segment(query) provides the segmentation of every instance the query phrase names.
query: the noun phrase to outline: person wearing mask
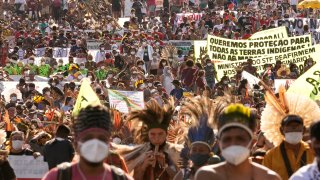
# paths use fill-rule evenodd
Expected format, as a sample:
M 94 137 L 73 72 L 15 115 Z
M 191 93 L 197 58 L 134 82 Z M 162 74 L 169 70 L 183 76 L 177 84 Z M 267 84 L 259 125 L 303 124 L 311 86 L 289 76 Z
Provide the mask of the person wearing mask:
M 17 156 L 27 155 L 34 156 L 35 158 L 41 155 L 40 154 L 39 152 L 33 152 L 33 151 L 29 149 L 24 146 L 25 144 L 25 136 L 23 132 L 21 131 L 13 131 L 10 136 L 9 146 L 7 148 L 10 150 L 9 155 L 19 155 Z
M 91 54 L 90 53 L 87 57 L 87 62 L 85 62 L 85 68 L 89 69 L 87 70 L 90 71 L 94 71 L 96 68 L 96 62 L 93 62 L 93 58 Z
M 137 57 L 138 57 L 144 61 L 145 63 L 146 72 L 148 73 L 150 72 L 150 68 L 151 62 L 153 59 L 153 55 L 154 51 L 152 46 L 148 44 L 146 39 L 142 39 L 141 41 L 142 45 L 139 48 L 137 53 Z
M 182 150 L 181 157 L 183 160 L 187 160 L 187 165 L 183 168 L 175 175 L 174 180 L 183 180 L 188 179 L 193 180 L 196 172 L 202 167 L 208 164 L 211 158 L 213 161 L 212 153 L 211 155 L 212 148 L 215 142 L 215 137 L 213 129 L 208 126 L 208 119 L 211 115 L 208 105 L 209 100 L 202 97 L 199 99 L 194 98 L 191 102 L 187 102 L 183 105 L 184 113 L 195 112 L 200 117 L 192 117 L 192 122 L 198 123 L 198 125 L 190 127 L 187 133 L 187 137 L 186 141 L 188 145 Z M 220 161 L 218 157 L 215 155 L 216 161 L 213 163 L 216 163 Z M 192 161 L 192 165 L 188 162 L 189 160 Z
M 107 72 L 106 68 L 105 63 L 102 63 L 99 68 L 100 69 L 96 70 L 95 75 L 96 76 L 98 80 L 105 80 L 107 76 Z
M 68 139 L 68 137 L 70 134 L 70 130 L 68 126 L 64 125 L 59 125 L 57 129 L 55 134 L 55 138 L 54 138 L 46 143 L 43 150 L 44 161 L 48 163 L 49 169 L 51 169 L 55 167 L 59 164 L 65 162 L 71 162 L 75 154 L 74 148 L 72 144 Z
M 49 64 L 46 64 L 45 60 L 43 57 L 40 62 L 41 64 L 39 67 L 39 76 L 48 77 L 49 77 L 49 76 L 51 73 L 51 68 Z
M 79 65 L 80 70 L 79 70 L 82 76 L 85 77 L 87 76 L 88 70 L 89 69 L 85 68 L 85 64 L 84 63 L 80 63 L 80 67 Z
M 105 60 L 106 51 L 105 50 L 104 44 L 101 44 L 100 47 L 99 51 L 97 51 L 95 58 L 95 62 L 97 63 L 101 61 Z
M 172 83 L 174 87 L 174 88 L 170 93 L 170 95 L 174 97 L 176 100 L 180 100 L 183 96 L 184 89 L 181 87 L 181 83 L 177 80 L 173 80 Z
M 61 179 L 116 179 L 126 179 L 130 180 L 133 178 L 130 177 L 120 169 L 109 165 L 104 162 L 109 153 L 109 144 L 111 133 L 112 124 L 110 115 L 109 110 L 104 107 L 100 106 L 92 106 L 90 105 L 85 108 L 81 110 L 79 114 L 76 118 L 75 123 L 73 128 L 75 137 L 74 147 L 76 147 L 76 150 L 80 157 L 76 162 L 69 164 L 65 164 L 56 168 L 50 170 L 43 178 L 43 180 L 52 180 L 57 179 L 59 174 Z
M 314 157 L 312 150 L 307 143 L 302 141 L 304 129 L 303 119 L 296 115 L 289 115 L 284 117 L 282 121 L 280 131 L 285 137 L 283 142 L 279 145 L 267 152 L 262 163 L 265 166 L 277 172 L 284 180 L 287 179 L 296 171 L 301 167 L 312 162 Z
M 206 66 L 204 66 L 205 76 L 206 81 L 208 86 L 212 89 L 214 88 L 215 84 L 216 72 L 214 67 L 210 59 L 207 59 L 206 62 Z
M 166 91 L 166 92 L 170 93 L 173 89 L 172 81 L 174 80 L 171 70 L 172 69 L 168 66 L 165 66 L 163 70 L 163 75 L 159 78 L 161 78 L 161 82 Z
M 186 68 L 182 70 L 181 77 L 181 81 L 183 86 L 187 91 L 191 91 L 192 89 L 192 87 L 194 83 L 193 79 L 194 77 L 195 72 L 197 71 L 195 67 L 194 69 L 194 62 L 192 60 L 188 60 L 186 63 Z
M 307 128 L 316 120 L 320 119 L 320 109 L 316 102 L 301 95 L 287 92 L 278 96 L 279 98 L 270 93 L 266 93 L 265 98 L 267 103 L 262 113 L 261 120 L 261 125 L 260 127 L 265 136 L 275 147 L 268 151 L 265 156 L 262 164 L 278 173 L 283 180 L 287 179 L 302 166 L 312 163 L 314 156 L 312 150 L 307 143 L 303 141 L 303 136 L 306 128 Z M 285 88 L 283 86 L 279 88 L 279 92 L 284 92 Z M 276 105 L 281 102 L 281 107 Z
M 225 161 L 218 164 L 201 167 L 196 173 L 195 180 L 212 179 L 230 179 L 234 180 L 243 179 L 259 179 L 280 180 L 280 177 L 276 173 L 265 167 L 253 162 L 249 158 L 251 146 L 251 143 L 253 139 L 253 132 L 256 126 L 255 118 L 250 109 L 240 104 L 230 104 L 232 105 L 222 107 L 222 111 L 218 118 L 216 123 L 218 127 L 218 137 L 219 147 L 221 151 L 221 154 Z
M 311 125 L 309 130 L 310 134 L 311 146 L 313 150 L 315 153 L 315 158 L 312 164 L 308 164 L 308 165 L 302 167 L 290 177 L 290 180 L 308 180 L 319 179 L 320 175 L 319 169 L 320 165 L 320 121 L 318 120 Z

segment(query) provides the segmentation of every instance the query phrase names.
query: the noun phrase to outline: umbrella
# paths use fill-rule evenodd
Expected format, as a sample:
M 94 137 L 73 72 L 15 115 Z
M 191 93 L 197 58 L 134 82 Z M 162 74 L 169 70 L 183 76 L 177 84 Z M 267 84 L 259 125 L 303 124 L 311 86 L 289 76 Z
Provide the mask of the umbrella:
M 301 9 L 306 9 L 310 8 L 315 9 L 320 9 L 320 0 L 305 0 L 303 1 L 298 4 L 298 8 Z

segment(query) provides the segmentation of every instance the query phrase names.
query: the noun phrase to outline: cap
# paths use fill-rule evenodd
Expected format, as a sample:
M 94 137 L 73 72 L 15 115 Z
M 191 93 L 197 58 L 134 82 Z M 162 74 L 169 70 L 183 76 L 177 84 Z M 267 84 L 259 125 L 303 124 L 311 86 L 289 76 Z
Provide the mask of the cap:
M 284 117 L 281 124 L 282 126 L 285 125 L 286 125 L 291 122 L 295 122 L 303 124 L 303 120 L 300 116 L 294 115 L 288 115 Z

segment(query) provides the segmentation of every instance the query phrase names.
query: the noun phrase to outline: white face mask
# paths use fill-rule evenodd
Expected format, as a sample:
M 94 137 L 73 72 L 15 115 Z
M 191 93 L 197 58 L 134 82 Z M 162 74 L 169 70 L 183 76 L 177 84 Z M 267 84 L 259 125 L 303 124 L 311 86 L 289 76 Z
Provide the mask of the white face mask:
M 89 79 L 93 78 L 91 77 L 93 76 L 88 76 Z
M 166 66 L 166 63 L 164 62 L 161 64 L 164 66 Z
M 78 79 L 82 80 L 80 79 L 84 78 L 80 75 L 78 77 Z
M 134 55 L 135 53 L 136 52 L 131 52 L 131 55 Z
M 147 45 L 147 42 L 144 42 L 141 44 L 146 45 Z
M 208 66 L 212 66 L 212 63 L 207 63 Z
M 148 83 L 148 87 L 152 87 L 154 85 L 152 83 Z
M 24 143 L 24 141 L 18 140 L 13 140 L 12 143 L 12 148 L 16 150 L 21 150 Z
M 232 164 L 237 166 L 238 165 L 244 161 L 248 158 L 250 154 L 250 150 L 246 147 L 238 145 L 232 145 L 224 149 L 222 149 L 222 154 L 221 154 L 225 159 L 228 163 Z M 249 144 L 250 146 L 250 143 Z
M 92 163 L 98 163 L 103 161 L 107 156 L 109 152 L 109 147 L 106 143 L 101 141 L 97 139 L 90 139 L 92 140 L 85 141 L 85 142 L 80 144 L 80 155 L 88 161 Z
M 301 132 L 287 132 L 289 133 L 285 133 L 285 141 L 289 143 L 290 144 L 297 144 L 301 141 L 303 137 L 303 133 Z
M 11 98 L 12 101 L 16 101 L 17 99 L 18 98 L 14 96 L 12 97 Z
M 103 66 L 101 66 L 101 69 L 105 69 L 105 67 Z
M 80 66 L 80 69 L 84 69 L 86 67 L 84 66 Z

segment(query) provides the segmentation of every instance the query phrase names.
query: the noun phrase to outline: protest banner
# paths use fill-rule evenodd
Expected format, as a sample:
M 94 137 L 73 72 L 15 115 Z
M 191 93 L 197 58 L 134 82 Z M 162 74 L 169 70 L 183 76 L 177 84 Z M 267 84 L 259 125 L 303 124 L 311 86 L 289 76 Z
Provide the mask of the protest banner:
M 90 50 L 96 50 L 100 49 L 99 45 L 103 43 L 104 42 L 97 40 L 87 40 L 87 49 Z
M 259 31 L 253 34 L 249 39 L 250 40 L 260 40 L 271 39 L 275 39 L 288 38 L 288 34 L 286 28 L 283 26 L 281 26 L 281 27 L 269 29 L 261 31 Z
M 197 21 L 201 20 L 201 19 L 203 15 L 202 13 L 177 13 L 176 15 L 176 19 L 177 25 L 181 24 L 183 22 L 183 18 L 186 17 L 187 17 L 188 21 L 188 22 Z
M 108 89 L 109 102 L 111 107 L 113 107 L 123 113 L 127 113 L 133 110 L 137 110 L 145 108 L 144 107 L 144 98 L 143 91 L 124 91 L 114 90 Z
M 38 57 L 42 57 L 46 54 L 45 53 L 46 48 L 36 48 L 34 51 L 35 56 Z
M 62 48 L 56 47 L 54 48 L 53 49 L 53 57 L 56 58 L 68 57 L 70 48 Z
M 275 24 L 277 27 L 284 26 L 288 28 L 289 30 L 299 34 L 300 35 L 304 33 L 304 26 L 307 25 L 308 27 L 309 32 L 311 33 L 313 38 L 318 42 L 320 39 L 320 19 L 312 18 L 287 18 L 285 19 L 281 19 L 275 20 Z
M 194 41 L 194 56 L 196 60 L 196 62 L 199 62 L 200 60 L 200 55 L 203 54 L 207 54 L 207 41 L 205 40 L 196 40 L 198 41 Z
M 272 54 L 268 56 L 258 57 L 256 58 L 252 58 L 253 62 L 253 66 L 257 68 L 257 72 L 259 73 L 263 73 L 265 64 L 275 64 L 276 61 L 279 60 L 284 64 L 288 65 L 292 63 L 296 64 L 299 68 L 301 71 L 304 67 L 304 61 L 310 57 L 314 57 L 313 53 L 317 52 L 315 47 L 309 47 L 311 48 L 306 48 L 298 50 L 292 51 L 282 54 Z M 247 61 L 248 60 L 240 60 L 236 61 L 227 61 L 216 63 L 215 64 L 215 68 L 217 72 L 217 78 L 220 79 L 223 75 L 232 76 L 236 74 L 236 68 L 241 66 L 243 63 Z M 319 54 L 320 55 L 318 51 L 317 54 Z
M 208 55 L 212 60 L 231 61 L 245 60 L 251 58 L 273 54 L 281 54 L 301 49 L 306 48 L 312 46 L 311 37 L 310 35 L 306 35 L 297 37 L 292 37 L 283 39 L 259 40 L 232 40 L 218 37 L 209 35 L 207 42 Z
M 293 84 L 296 79 L 275 79 L 274 82 L 274 88 L 275 88 L 274 92 L 277 93 L 279 92 L 279 87 L 282 86 L 286 88 L 284 89 L 287 89 Z
M 275 28 L 257 32 L 250 37 L 249 40 L 256 40 L 275 39 L 288 38 L 288 35 L 285 27 L 282 26 L 282 27 Z M 202 51 L 202 53 L 207 51 L 207 41 L 205 40 L 196 40 L 198 41 L 194 41 L 194 53 L 196 61 L 197 62 L 199 61 L 200 55 Z
M 194 43 L 194 41 L 188 40 L 172 40 L 168 41 L 164 41 L 165 44 L 171 44 L 177 48 L 178 49 L 182 50 L 183 54 L 183 55 L 187 55 L 189 51 L 191 48 L 191 47 Z
M 9 155 L 8 158 L 8 160 L 15 173 L 16 177 L 16 178 L 21 179 L 29 178 L 36 179 L 40 179 L 44 176 L 47 171 L 48 173 L 48 165 L 47 163 L 43 161 L 43 156 L 42 156 L 35 158 L 32 156 L 21 156 Z

